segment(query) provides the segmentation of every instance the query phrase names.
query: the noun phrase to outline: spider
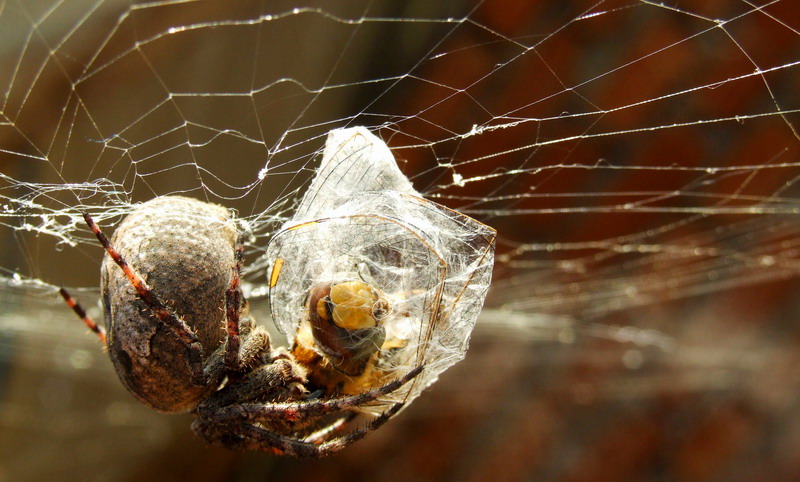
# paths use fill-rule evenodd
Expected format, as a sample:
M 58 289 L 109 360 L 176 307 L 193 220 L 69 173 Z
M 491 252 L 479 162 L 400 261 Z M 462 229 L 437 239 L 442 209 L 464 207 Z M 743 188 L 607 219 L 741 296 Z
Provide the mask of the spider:
M 220 206 L 178 196 L 165 196 L 142 204 L 123 221 L 110 241 L 87 212 L 82 216 L 107 253 L 101 269 L 101 288 L 106 330 L 90 319 L 78 302 L 63 288 L 59 291 L 67 303 L 105 345 L 122 384 L 141 402 L 162 413 L 194 412 L 193 431 L 205 441 L 231 449 L 249 449 L 305 457 L 325 456 L 344 448 L 384 424 L 404 406 L 402 402 L 395 403 L 365 425 L 343 433 L 341 427 L 353 420 L 363 407 L 402 387 L 423 371 L 420 366 L 387 383 L 351 396 L 323 393 L 308 382 L 308 370 L 283 348 L 271 349 L 268 333 L 251 318 L 239 284 L 243 250 L 229 212 Z

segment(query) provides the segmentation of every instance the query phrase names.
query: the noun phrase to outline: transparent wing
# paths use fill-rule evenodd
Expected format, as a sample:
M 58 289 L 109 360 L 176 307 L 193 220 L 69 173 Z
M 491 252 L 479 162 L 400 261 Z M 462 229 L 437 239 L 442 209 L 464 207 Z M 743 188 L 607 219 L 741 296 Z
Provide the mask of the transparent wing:
M 386 143 L 362 126 L 349 128 L 335 129 L 328 133 L 320 166 L 302 199 L 292 221 L 294 223 L 325 217 L 355 194 L 367 191 L 395 191 L 421 196 L 412 186 L 410 182 L 397 166 L 395 159 Z
M 414 398 L 442 372 L 464 357 L 471 333 L 487 293 L 493 264 L 495 231 L 482 223 L 437 204 L 407 193 L 389 189 L 365 190 L 359 188 L 393 187 L 410 188 L 410 184 L 395 166 L 390 154 L 373 162 L 365 156 L 372 152 L 389 152 L 383 142 L 359 129 L 331 133 L 322 167 L 301 203 L 302 210 L 270 242 L 267 257 L 272 268 L 270 276 L 270 303 L 274 322 L 293 344 L 316 306 L 309 306 L 310 293 L 319 284 L 361 280 L 383 293 L 388 302 L 388 312 L 381 316 L 380 325 L 386 334 L 376 361 L 381 370 L 390 371 L 397 377 L 422 364 L 426 368 L 409 393 L 399 392 L 398 397 Z M 357 145 L 330 143 L 345 135 Z M 338 157 L 327 152 L 331 145 L 335 146 Z M 326 207 L 328 211 L 317 210 L 314 201 Z M 310 211 L 322 217 L 308 221 Z M 352 155 L 354 149 L 364 154 Z

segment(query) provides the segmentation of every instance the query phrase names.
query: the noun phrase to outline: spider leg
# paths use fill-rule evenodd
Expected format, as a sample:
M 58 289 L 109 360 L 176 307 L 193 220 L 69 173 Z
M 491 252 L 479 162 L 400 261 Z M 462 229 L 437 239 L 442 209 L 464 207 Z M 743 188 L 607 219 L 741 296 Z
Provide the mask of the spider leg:
M 377 388 L 361 394 L 333 399 L 321 400 L 303 400 L 295 402 L 261 403 L 234 403 L 235 400 L 252 400 L 253 398 L 240 398 L 226 397 L 226 404 L 219 404 L 217 399 L 204 402 L 198 412 L 203 418 L 212 419 L 219 423 L 228 423 L 242 421 L 269 423 L 276 420 L 285 421 L 298 421 L 359 407 L 395 391 L 420 374 L 424 367 L 417 367 L 402 377 Z
M 66 289 L 62 287 L 59 292 L 69 306 L 84 322 L 89 329 L 95 333 L 103 344 L 106 345 L 106 337 L 105 330 L 94 322 L 86 313 L 85 311 L 78 301 L 71 296 Z
M 227 365 L 228 344 L 223 345 L 209 356 L 204 368 L 204 378 L 211 383 L 217 385 L 221 382 L 224 375 L 240 372 L 248 372 L 245 368 L 249 366 L 257 368 L 265 364 L 264 355 L 270 353 L 270 337 L 264 328 L 257 326 L 246 332 L 242 332 L 237 364 L 232 368 Z
M 240 274 L 243 252 L 243 246 L 238 244 L 235 251 L 236 261 L 232 271 L 231 283 L 226 293 L 226 301 L 227 337 L 225 359 L 226 368 L 232 371 L 241 368 L 240 347 L 239 317 L 241 309 L 241 305 Z
M 332 423 L 318 430 L 303 438 L 303 442 L 319 444 L 323 442 L 331 434 L 339 431 L 357 416 L 357 412 L 348 412 Z
M 96 224 L 89 213 L 84 213 L 83 217 L 87 224 L 110 256 L 125 274 L 137 292 L 138 296 L 143 300 L 158 319 L 172 330 L 175 335 L 187 346 L 189 367 L 192 374 L 193 384 L 202 386 L 205 382 L 203 367 L 203 348 L 194 331 L 178 316 L 171 311 L 160 297 L 149 287 L 145 281 L 127 262 L 117 251 L 109 240 Z
M 198 415 L 203 418 L 214 418 L 220 409 L 227 406 L 235 405 L 243 401 L 262 399 L 277 400 L 294 399 L 305 396 L 305 390 L 302 385 L 305 381 L 305 371 L 291 360 L 279 359 L 256 368 L 212 394 L 205 400 L 199 404 L 196 410 Z
M 251 363 L 264 353 L 268 353 L 270 348 L 269 336 L 265 330 L 257 326 L 246 335 L 244 343 L 242 339 L 242 333 L 240 333 L 240 319 L 247 311 L 246 302 L 243 298 L 240 286 L 240 277 L 244 248 L 240 241 L 235 250 L 236 262 L 234 266 L 230 285 L 226 293 L 226 320 L 227 338 L 224 358 L 225 366 L 228 371 L 240 371 L 246 366 Z
M 242 450 L 259 450 L 279 455 L 290 455 L 300 457 L 319 457 L 329 455 L 338 451 L 361 439 L 369 432 L 377 429 L 389 420 L 403 407 L 403 403 L 397 403 L 366 425 L 342 436 L 333 438 L 320 444 L 312 443 L 289 436 L 277 434 L 258 426 L 245 422 L 230 424 L 217 424 L 207 420 L 197 419 L 193 422 L 192 427 L 196 434 L 211 443 L 217 443 L 229 449 Z
M 237 242 L 236 252 L 236 263 L 233 268 L 233 272 L 230 285 L 226 292 L 226 324 L 227 336 L 226 343 L 210 355 L 205 365 L 205 379 L 214 384 L 218 385 L 226 373 L 230 375 L 239 372 L 243 372 L 248 367 L 256 367 L 266 363 L 265 355 L 270 354 L 270 338 L 265 329 L 255 324 L 248 312 L 247 302 L 243 298 L 240 287 L 240 274 L 243 252 L 243 246 Z

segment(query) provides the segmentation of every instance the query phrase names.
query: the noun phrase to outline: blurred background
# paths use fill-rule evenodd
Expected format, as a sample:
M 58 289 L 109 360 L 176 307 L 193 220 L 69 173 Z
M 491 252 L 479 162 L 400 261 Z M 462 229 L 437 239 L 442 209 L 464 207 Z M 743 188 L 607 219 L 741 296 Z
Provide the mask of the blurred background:
M 266 480 L 489 480 L 800 480 L 800 371 L 797 367 L 800 272 L 800 113 L 800 5 L 789 0 L 641 1 L 351 1 L 164 1 L 80 0 L 0 3 L 0 425 L 0 481 L 76 478 L 83 480 Z M 424 195 L 499 229 L 493 285 L 465 358 L 399 416 L 351 448 L 324 460 L 306 461 L 206 447 L 188 428 L 192 417 L 160 415 L 139 404 L 121 387 L 101 347 L 54 291 L 66 285 L 99 321 L 99 264 L 103 253 L 79 216 L 86 209 L 110 232 L 135 203 L 177 192 L 234 208 L 249 226 L 245 287 L 257 319 L 269 326 L 264 255 L 270 235 L 289 216 L 318 164 L 327 130 L 366 124 L 391 146 L 401 168 Z

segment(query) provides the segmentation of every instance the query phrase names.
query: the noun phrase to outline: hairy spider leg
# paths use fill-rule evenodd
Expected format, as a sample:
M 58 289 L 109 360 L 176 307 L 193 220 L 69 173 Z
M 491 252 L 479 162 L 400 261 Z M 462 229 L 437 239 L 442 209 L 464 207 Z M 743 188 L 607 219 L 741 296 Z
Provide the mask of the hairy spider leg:
M 348 412 L 347 414 L 336 420 L 329 425 L 318 430 L 303 438 L 302 441 L 308 443 L 319 444 L 324 442 L 330 434 L 339 432 L 350 422 L 357 416 L 357 412 Z
M 105 330 L 94 322 L 87 314 L 83 308 L 75 298 L 73 298 L 65 288 L 60 287 L 59 292 L 69 306 L 84 322 L 89 329 L 95 333 L 103 344 L 106 345 L 106 337 Z
M 206 381 L 203 369 L 203 363 L 204 351 L 200 342 L 193 330 L 178 316 L 172 312 L 155 292 L 151 290 L 144 280 L 115 249 L 109 240 L 94 221 L 88 212 L 83 214 L 84 219 L 88 225 L 109 255 L 122 270 L 136 290 L 138 295 L 148 306 L 156 317 L 173 331 L 176 336 L 187 346 L 189 367 L 192 374 L 193 384 L 202 386 Z
M 241 366 L 240 347 L 241 343 L 240 336 L 239 318 L 241 310 L 242 296 L 240 286 L 240 274 L 244 249 L 242 243 L 237 243 L 235 254 L 236 262 L 232 269 L 233 271 L 230 286 L 226 292 L 226 319 L 227 337 L 225 357 L 225 365 L 228 370 L 238 370 Z
M 279 358 L 250 370 L 237 379 L 235 383 L 229 383 L 212 394 L 198 405 L 195 412 L 202 418 L 214 419 L 221 408 L 239 404 L 243 401 L 249 401 L 258 399 L 267 400 L 277 400 L 296 399 L 305 395 L 305 389 L 301 387 L 305 380 L 305 372 L 299 372 L 296 362 L 288 359 Z
M 191 426 L 198 434 L 208 441 L 219 443 L 227 448 L 239 450 L 244 449 L 265 451 L 278 455 L 290 455 L 300 457 L 319 457 L 332 454 L 363 438 L 366 434 L 379 428 L 397 413 L 405 404 L 398 402 L 366 425 L 342 436 L 333 438 L 320 444 L 311 443 L 275 433 L 247 422 L 241 422 L 228 425 L 216 425 L 206 420 L 196 419 Z
M 231 283 L 226 291 L 226 330 L 227 334 L 226 343 L 218 350 L 211 354 L 206 364 L 205 371 L 205 380 L 219 382 L 226 373 L 229 375 L 236 372 L 241 372 L 247 367 L 257 367 L 266 363 L 265 355 L 270 355 L 270 338 L 265 329 L 255 324 L 247 314 L 247 305 L 242 294 L 240 284 L 240 273 L 243 257 L 243 246 L 240 241 L 236 243 L 235 254 L 236 262 L 232 269 Z M 241 322 L 243 312 L 252 324 L 246 325 L 247 330 L 243 332 Z
M 360 406 L 398 389 L 420 374 L 424 367 L 417 367 L 401 378 L 363 394 L 330 400 L 303 400 L 298 402 L 262 404 L 251 403 L 241 404 L 232 402 L 247 394 L 242 393 L 240 383 L 234 391 L 227 386 L 199 405 L 197 413 L 200 417 L 192 423 L 193 430 L 208 442 L 220 444 L 230 449 L 252 449 L 304 457 L 318 457 L 336 452 L 365 436 L 369 432 L 378 428 L 399 411 L 403 404 L 396 403 L 367 425 L 343 435 L 325 440 L 328 436 L 337 432 L 342 425 L 353 419 L 353 412 L 348 413 L 338 420 L 302 439 L 269 431 L 256 424 L 270 425 L 275 421 L 296 421 L 315 417 Z M 253 381 L 261 382 L 250 387 L 276 387 L 285 376 L 280 367 L 269 365 L 258 371 L 271 372 L 271 377 L 268 381 L 262 377 L 253 377 Z M 252 385 L 246 381 L 243 385 Z
M 221 423 L 242 422 L 246 421 L 268 423 L 274 420 L 297 421 L 359 407 L 397 390 L 420 374 L 424 368 L 420 366 L 415 368 L 399 379 L 389 382 L 384 385 L 361 394 L 325 400 L 320 399 L 291 402 L 263 403 L 233 403 L 221 405 L 215 394 L 202 404 L 198 412 L 203 418 L 212 419 L 216 422 Z M 225 393 L 223 388 L 219 393 L 226 402 L 235 399 L 251 400 L 255 397 L 239 393 L 239 397 L 233 397 Z

